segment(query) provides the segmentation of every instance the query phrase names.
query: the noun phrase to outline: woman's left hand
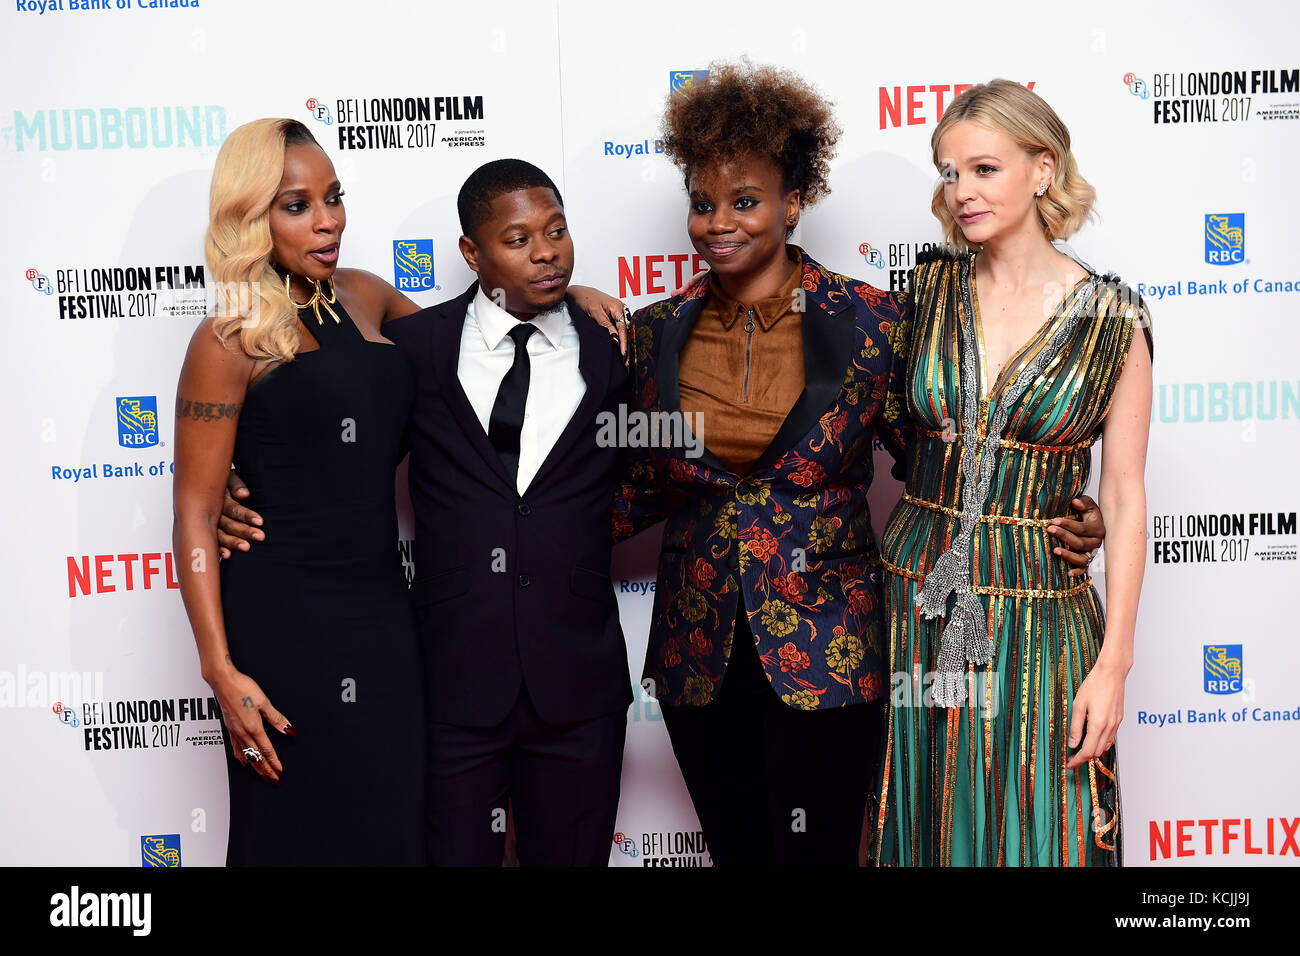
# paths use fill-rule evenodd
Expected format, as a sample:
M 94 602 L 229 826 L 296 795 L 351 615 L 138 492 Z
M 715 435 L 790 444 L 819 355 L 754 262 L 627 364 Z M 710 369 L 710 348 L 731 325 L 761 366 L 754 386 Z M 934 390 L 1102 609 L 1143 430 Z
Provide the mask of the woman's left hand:
M 1069 748 L 1080 747 L 1068 761 L 1066 767 L 1072 770 L 1101 755 L 1113 745 L 1115 735 L 1122 720 L 1125 672 L 1099 659 L 1085 679 L 1074 697 L 1068 742 Z
M 626 367 L 628 363 L 629 330 L 631 315 L 622 301 L 593 288 L 582 286 L 570 286 L 569 290 L 580 307 L 610 334 L 611 338 L 617 342 Z

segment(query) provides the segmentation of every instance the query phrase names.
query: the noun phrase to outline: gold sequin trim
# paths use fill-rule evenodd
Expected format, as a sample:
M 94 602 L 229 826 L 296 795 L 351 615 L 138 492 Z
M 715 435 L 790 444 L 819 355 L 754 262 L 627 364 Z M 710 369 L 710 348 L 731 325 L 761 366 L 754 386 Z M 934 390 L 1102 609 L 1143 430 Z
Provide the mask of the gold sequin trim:
M 1050 521 L 1045 519 L 1036 519 L 1010 515 L 990 514 L 979 517 L 981 523 L 992 524 L 996 523 L 1046 528 L 1050 525 Z M 955 509 L 924 499 L 915 497 L 904 491 L 902 495 L 903 500 L 914 505 L 936 511 L 953 518 L 960 518 L 960 512 Z
M 1088 762 L 1089 781 L 1094 815 L 1095 841 L 1097 847 L 1109 851 L 1114 851 L 1116 838 L 1113 834 L 1108 844 L 1103 838 L 1112 831 L 1116 829 L 1119 821 L 1118 812 L 1114 815 L 1102 826 L 1096 826 L 1100 821 L 1100 805 L 1098 799 L 1098 783 L 1096 771 L 1100 770 L 1112 786 L 1117 786 L 1116 775 L 1111 771 L 1097 758 L 1092 758 Z M 1108 781 L 1102 781 L 1103 785 Z
M 1000 439 L 998 443 L 1001 447 L 1014 449 L 1027 452 L 1061 452 L 1087 449 L 1095 443 L 1096 436 L 1085 441 L 1073 444 L 1059 445 L 1049 445 L 1021 442 L 1005 438 Z M 914 430 L 923 436 L 954 442 L 958 441 L 959 436 L 952 432 L 945 432 L 928 429 L 918 426 Z M 978 444 L 983 445 L 988 439 L 984 436 L 979 439 Z
M 1080 583 L 1066 589 L 1022 589 L 975 585 L 970 588 L 972 593 L 985 595 L 1024 598 L 1041 598 L 1056 599 L 1070 597 L 1086 592 L 1094 584 L 1090 576 L 1085 576 Z M 925 576 L 921 573 L 902 568 L 882 559 L 881 566 L 886 571 L 920 583 L 924 582 Z

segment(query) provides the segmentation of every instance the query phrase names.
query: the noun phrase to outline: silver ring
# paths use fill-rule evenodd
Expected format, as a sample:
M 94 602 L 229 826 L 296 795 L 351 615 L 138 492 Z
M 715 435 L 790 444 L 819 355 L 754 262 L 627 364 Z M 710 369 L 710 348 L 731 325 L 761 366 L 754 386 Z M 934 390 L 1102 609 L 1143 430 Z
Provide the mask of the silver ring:
M 258 763 L 262 761 L 263 757 L 262 753 L 255 747 L 250 746 L 243 749 L 242 753 L 245 758 L 255 763 Z

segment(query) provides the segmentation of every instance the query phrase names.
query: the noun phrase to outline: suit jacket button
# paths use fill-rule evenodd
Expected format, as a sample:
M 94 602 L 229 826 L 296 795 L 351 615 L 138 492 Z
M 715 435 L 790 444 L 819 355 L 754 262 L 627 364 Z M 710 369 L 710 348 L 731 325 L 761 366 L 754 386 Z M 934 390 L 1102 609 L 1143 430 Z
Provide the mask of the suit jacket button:
M 741 480 L 736 487 L 736 491 L 738 495 L 745 495 L 749 494 L 750 490 L 749 484 Z
M 738 551 L 733 551 L 728 558 L 728 567 L 732 570 L 738 570 L 739 566 L 739 560 Z
M 519 585 L 522 587 L 528 587 L 531 582 L 530 576 L 526 574 L 520 574 L 518 578 Z
M 521 516 L 526 517 L 531 514 L 531 506 L 526 502 L 521 502 L 517 507 L 517 513 Z

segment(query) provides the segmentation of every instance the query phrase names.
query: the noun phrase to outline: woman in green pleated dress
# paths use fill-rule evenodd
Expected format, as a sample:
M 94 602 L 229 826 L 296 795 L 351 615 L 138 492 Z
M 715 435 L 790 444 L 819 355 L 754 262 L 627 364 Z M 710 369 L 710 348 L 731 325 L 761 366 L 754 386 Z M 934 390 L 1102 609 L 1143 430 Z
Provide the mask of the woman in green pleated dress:
M 922 257 L 912 274 L 910 326 L 901 338 L 908 351 L 907 401 L 918 432 L 903 496 L 882 539 L 893 689 L 881 783 L 874 860 L 884 865 L 1115 865 L 1121 857 L 1120 809 L 1114 740 L 1120 721 L 1145 557 L 1144 469 L 1151 398 L 1151 340 L 1144 306 L 1114 275 L 1098 275 L 1052 245 L 1076 231 L 1090 215 L 1094 190 L 1079 176 L 1064 125 L 1044 100 L 1018 84 L 997 80 L 968 90 L 948 107 L 931 140 L 941 179 L 932 204 L 950 247 Z M 1103 441 L 1099 499 L 1107 520 L 1106 613 L 1086 571 L 1075 571 L 1060 557 L 1045 516 L 1060 515 L 1089 482 L 1093 443 Z

